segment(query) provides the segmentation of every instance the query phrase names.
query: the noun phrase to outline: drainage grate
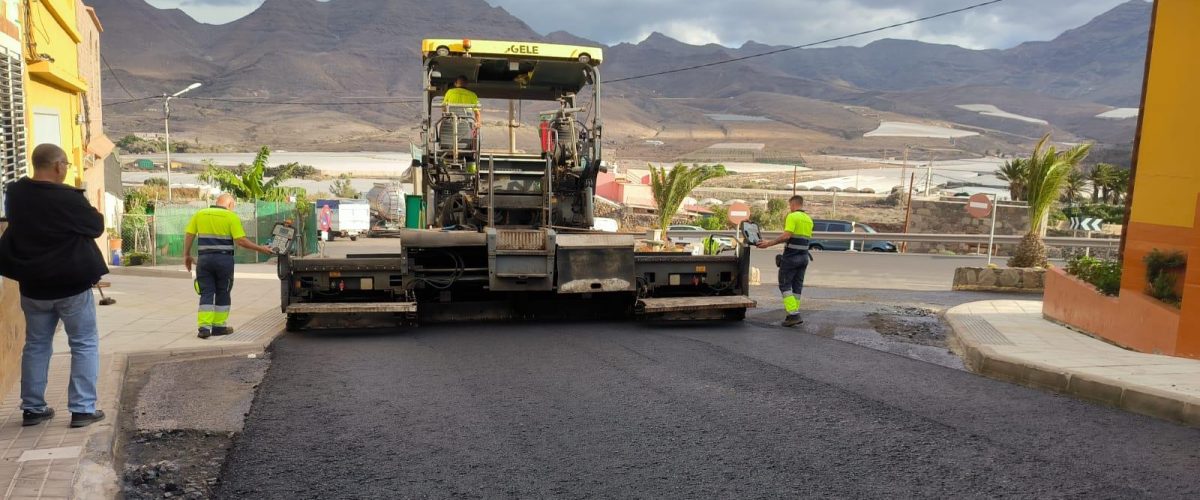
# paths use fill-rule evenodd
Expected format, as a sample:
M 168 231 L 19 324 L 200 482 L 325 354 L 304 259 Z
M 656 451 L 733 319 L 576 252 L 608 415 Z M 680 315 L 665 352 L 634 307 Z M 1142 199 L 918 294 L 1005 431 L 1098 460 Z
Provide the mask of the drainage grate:
M 230 342 L 254 342 L 266 335 L 270 335 L 281 331 L 285 325 L 285 318 L 283 314 L 277 310 L 272 309 L 264 313 L 235 329 L 234 334 L 219 338 L 223 341 Z
M 963 327 L 959 334 L 970 338 L 981 344 L 998 345 L 1016 345 L 985 319 L 975 316 L 964 316 L 955 319 Z

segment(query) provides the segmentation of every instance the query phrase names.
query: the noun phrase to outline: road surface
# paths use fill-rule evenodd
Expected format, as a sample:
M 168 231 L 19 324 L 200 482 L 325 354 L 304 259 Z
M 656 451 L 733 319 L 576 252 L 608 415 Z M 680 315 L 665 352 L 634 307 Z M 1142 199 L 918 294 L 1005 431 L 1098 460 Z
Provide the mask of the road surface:
M 534 323 L 437 325 L 399 332 L 290 334 L 275 342 L 271 366 L 218 486 L 219 498 L 574 498 L 597 497 L 680 498 L 910 497 L 1195 498 L 1200 494 L 1200 431 L 977 376 L 966 371 L 836 340 L 869 327 L 879 310 L 917 304 L 944 306 L 987 297 L 960 293 L 818 288 L 811 291 L 803 328 L 777 328 L 780 311 L 756 311 L 747 322 L 660 326 L 625 323 Z

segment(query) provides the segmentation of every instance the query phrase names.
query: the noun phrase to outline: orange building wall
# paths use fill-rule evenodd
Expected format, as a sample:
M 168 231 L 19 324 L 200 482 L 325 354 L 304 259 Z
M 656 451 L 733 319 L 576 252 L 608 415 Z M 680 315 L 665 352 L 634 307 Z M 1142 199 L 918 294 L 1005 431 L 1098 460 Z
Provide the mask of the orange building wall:
M 1121 321 L 1117 328 L 1126 339 L 1121 343 L 1143 350 L 1151 344 L 1168 354 L 1200 358 L 1200 223 L 1200 172 L 1186 147 L 1200 137 L 1200 96 L 1195 83 L 1200 81 L 1200 64 L 1196 64 L 1196 50 L 1200 45 L 1200 2 L 1192 0 L 1157 0 L 1150 56 L 1136 151 L 1136 170 L 1129 225 L 1127 225 L 1121 296 Z M 1160 318 L 1174 313 L 1146 295 L 1146 269 L 1142 259 L 1154 249 L 1189 253 L 1183 304 L 1175 332 L 1161 330 L 1172 328 Z M 1132 341 L 1127 338 L 1136 331 Z

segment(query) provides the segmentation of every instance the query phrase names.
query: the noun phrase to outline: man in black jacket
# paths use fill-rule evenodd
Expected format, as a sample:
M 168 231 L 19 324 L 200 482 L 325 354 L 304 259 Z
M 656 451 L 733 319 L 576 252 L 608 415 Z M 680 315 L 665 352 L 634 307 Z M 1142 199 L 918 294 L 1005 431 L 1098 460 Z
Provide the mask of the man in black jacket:
M 34 177 L 22 179 L 8 186 L 6 204 L 9 226 L 0 238 L 0 274 L 19 282 L 22 309 L 26 320 L 25 346 L 23 350 L 21 392 L 24 426 L 35 425 L 53 417 L 55 411 L 46 405 L 45 396 L 54 333 L 60 320 L 64 325 L 71 351 L 71 375 L 68 390 L 68 405 L 72 415 L 70 427 L 82 427 L 103 419 L 104 415 L 96 406 L 99 359 L 96 306 L 91 289 L 108 270 L 95 239 L 105 231 L 103 216 L 85 198 L 82 190 L 63 184 L 70 166 L 66 153 L 54 144 L 41 144 L 31 154 L 34 167 Z

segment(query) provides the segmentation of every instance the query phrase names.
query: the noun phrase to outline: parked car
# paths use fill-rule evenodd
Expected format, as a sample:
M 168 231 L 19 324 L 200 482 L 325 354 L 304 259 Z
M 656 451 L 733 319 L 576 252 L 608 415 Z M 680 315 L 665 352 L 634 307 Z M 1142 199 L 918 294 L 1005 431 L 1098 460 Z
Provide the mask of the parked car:
M 862 240 L 857 239 L 853 241 L 855 250 L 861 251 L 884 252 L 898 252 L 898 247 L 890 241 L 868 240 L 867 235 L 878 232 L 868 224 L 859 224 L 843 220 L 835 220 L 815 219 L 814 224 L 814 232 L 833 232 L 860 233 L 864 235 Z M 851 249 L 851 241 L 845 240 L 831 240 L 811 239 L 810 244 L 810 250 L 846 251 Z
M 672 225 L 668 227 L 668 237 L 676 244 L 701 246 L 705 235 L 701 234 L 687 235 L 688 232 L 706 231 L 704 228 L 692 225 Z M 716 241 L 721 244 L 721 252 L 735 248 L 736 244 L 733 238 L 728 236 L 715 236 Z

